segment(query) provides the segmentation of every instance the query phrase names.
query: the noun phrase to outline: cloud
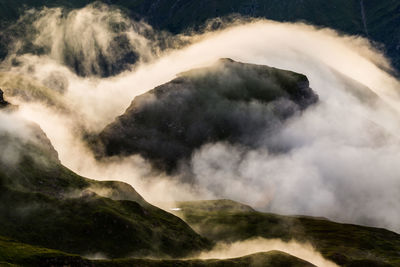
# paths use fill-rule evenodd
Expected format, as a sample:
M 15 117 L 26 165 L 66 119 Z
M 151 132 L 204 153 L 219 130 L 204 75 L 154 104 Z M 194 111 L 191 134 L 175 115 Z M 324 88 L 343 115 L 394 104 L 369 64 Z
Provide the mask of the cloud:
M 218 243 L 214 249 L 208 252 L 202 253 L 195 258 L 204 259 L 224 259 L 240 257 L 255 253 L 276 250 L 281 251 L 302 259 L 316 266 L 333 267 L 337 267 L 336 264 L 323 258 L 321 254 L 316 251 L 311 245 L 298 243 L 293 241 L 285 242 L 275 239 L 270 239 L 257 238 L 244 241 L 231 243 Z
M 64 64 L 79 75 L 84 76 L 90 76 L 94 75 L 105 76 L 114 75 L 130 68 L 137 62 L 150 60 L 158 50 L 158 44 L 148 39 L 146 35 L 152 36 L 155 34 L 147 23 L 136 21 L 132 21 L 120 10 L 104 4 L 96 3 L 81 9 L 70 10 L 62 8 L 44 8 L 40 10 L 30 9 L 22 16 L 16 24 L 7 29 L 8 33 L 18 36 L 12 40 L 10 45 L 9 60 L 15 65 L 20 65 L 20 59 L 12 54 L 22 54 L 47 55 L 52 59 Z
M 51 145 L 46 136 L 37 125 L 23 119 L 15 109 L 10 110 L 8 109 L 0 109 L 0 164 L 5 170 L 16 169 L 21 160 L 21 156 L 29 156 L 39 164 L 48 164 L 48 159 L 58 161 L 58 155 Z M 39 150 L 46 153 L 49 157 L 42 157 L 40 151 L 31 151 L 29 147 L 30 145 L 34 145 Z
M 336 220 L 373 225 L 400 231 L 399 200 L 400 181 L 397 177 L 400 171 L 396 163 L 400 152 L 398 134 L 400 129 L 399 112 L 399 81 L 389 73 L 390 63 L 363 38 L 341 35 L 333 31 L 302 24 L 278 23 L 265 20 L 238 21 L 219 30 L 177 38 L 187 40 L 184 46 L 173 47 L 155 55 L 152 60 L 139 62 L 134 69 L 109 78 L 83 77 L 75 74 L 61 56 L 56 53 L 36 54 L 27 53 L 18 56 L 19 65 L 11 65 L 4 61 L 3 69 L 28 76 L 43 84 L 54 70 L 64 77 L 61 98 L 71 112 L 62 112 L 49 106 L 19 100 L 21 113 L 24 117 L 36 122 L 43 128 L 57 150 L 63 164 L 82 175 L 98 179 L 113 179 L 127 181 L 150 201 L 175 200 L 217 197 L 229 198 L 242 201 L 267 211 L 324 216 Z M 126 158 L 115 158 L 106 162 L 97 162 L 81 139 L 82 131 L 97 132 L 124 112 L 134 97 L 171 80 L 179 73 L 197 67 L 209 66 L 220 58 L 231 58 L 237 61 L 267 65 L 297 72 L 307 75 L 311 87 L 319 96 L 319 104 L 307 110 L 300 116 L 288 121 L 278 133 L 268 137 L 258 136 L 260 147 L 245 149 L 241 146 L 218 143 L 206 144 L 195 153 L 191 161 L 191 172 L 195 174 L 197 185 L 180 184 L 178 175 L 174 177 L 154 172 L 146 161 L 137 156 Z M 111 42 L 113 33 L 101 32 L 104 26 L 100 23 L 93 26 L 92 32 L 99 33 L 99 49 Z M 86 22 L 100 11 L 91 8 L 70 13 Z M 275 144 L 286 148 L 286 153 L 275 154 L 268 150 L 264 144 Z M 91 41 L 83 44 L 88 51 L 96 45 Z M 59 18 L 57 10 L 46 10 L 54 17 Z M 91 59 L 91 54 L 82 52 L 84 57 Z M 47 39 L 40 39 L 41 44 L 47 44 Z M 61 40 L 61 47 L 68 44 Z
M 186 160 L 190 157 L 195 149 L 206 143 L 222 140 L 251 147 L 259 146 L 260 135 L 270 135 L 279 129 L 285 120 L 293 116 L 299 115 L 302 110 L 317 102 L 318 97 L 308 86 L 308 81 L 305 76 L 264 66 L 245 64 L 226 59 L 221 59 L 212 66 L 183 73 L 176 79 L 153 90 L 147 94 L 136 97 L 124 115 L 120 117 L 100 133 L 99 138 L 107 156 L 114 155 L 127 155 L 137 153 L 150 160 L 154 167 L 172 172 L 176 170 L 179 164 L 187 164 Z

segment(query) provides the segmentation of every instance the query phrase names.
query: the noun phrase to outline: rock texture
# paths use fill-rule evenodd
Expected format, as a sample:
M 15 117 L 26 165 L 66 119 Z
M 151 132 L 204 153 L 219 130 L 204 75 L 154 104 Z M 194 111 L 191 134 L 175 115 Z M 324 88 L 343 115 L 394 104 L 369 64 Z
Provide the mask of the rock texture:
M 2 90 L 0 88 L 0 108 L 3 108 L 8 106 L 9 104 L 8 102 L 4 100 L 4 94 Z
M 154 166 L 162 170 L 173 171 L 185 160 L 189 160 L 193 152 L 204 144 L 222 141 L 248 146 L 259 146 L 262 139 L 278 131 L 287 118 L 301 114 L 301 111 L 318 101 L 318 97 L 309 87 L 309 83 L 306 76 L 292 72 L 264 66 L 240 63 L 229 59 L 221 59 L 211 67 L 193 70 L 183 73 L 179 77 L 144 94 L 135 98 L 126 112 L 103 130 L 94 145 L 95 149 L 102 145 L 105 151 L 96 151 L 101 155 L 110 156 L 139 154 L 152 162 Z

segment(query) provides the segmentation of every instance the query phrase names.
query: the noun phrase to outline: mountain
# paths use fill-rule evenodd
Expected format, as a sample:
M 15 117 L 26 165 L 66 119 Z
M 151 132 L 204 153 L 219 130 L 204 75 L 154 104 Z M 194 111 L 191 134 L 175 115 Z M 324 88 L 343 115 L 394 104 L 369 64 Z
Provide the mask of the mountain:
M 131 11 L 147 18 L 150 24 L 162 29 L 167 29 L 173 32 L 180 32 L 189 27 L 200 27 L 209 19 L 225 16 L 233 13 L 244 16 L 262 18 L 283 22 L 304 22 L 315 25 L 334 29 L 347 34 L 363 36 L 384 45 L 383 49 L 392 60 L 396 68 L 400 67 L 399 55 L 400 47 L 400 31 L 397 26 L 400 22 L 400 2 L 396 0 L 334 0 L 330 1 L 310 0 L 253 0 L 249 1 L 239 0 L 232 1 L 228 0 L 218 0 L 199 1 L 191 0 L 181 1 L 177 0 L 159 1 L 120 1 L 116 0 L 111 3 L 123 6 L 127 6 Z M 218 20 L 214 26 L 218 27 Z
M 278 130 L 283 122 L 290 117 L 298 114 L 309 106 L 317 102 L 318 97 L 309 87 L 308 79 L 304 75 L 259 65 L 239 63 L 229 59 L 221 59 L 211 67 L 196 69 L 180 74 L 179 77 L 146 93 L 135 98 L 126 112 L 103 130 L 94 143 L 95 150 L 104 146 L 104 151 L 97 152 L 107 156 L 139 154 L 152 162 L 154 166 L 162 170 L 173 171 L 183 162 L 189 159 L 194 150 L 207 143 L 222 141 L 239 144 L 250 147 L 256 146 L 260 136 L 267 132 L 271 133 Z
M 272 267 L 310 267 L 315 266 L 309 263 L 285 253 L 277 251 L 264 252 L 233 259 L 215 260 L 161 260 L 139 259 L 97 260 L 89 260 L 76 255 L 68 254 L 63 252 L 34 246 L 26 244 L 7 238 L 0 236 L 0 266 L 15 266 L 19 265 L 26 266 L 94 266 L 135 266 L 140 267 L 163 266 L 227 266 Z
M 396 233 L 383 229 L 347 224 L 336 223 L 323 218 L 319 218 L 303 216 L 286 216 L 249 210 L 242 210 L 232 209 L 232 206 L 240 207 L 244 205 L 239 203 L 231 204 L 225 208 L 215 209 L 216 205 L 224 208 L 226 200 L 214 200 L 210 201 L 202 201 L 175 203 L 174 207 L 181 209 L 173 212 L 181 217 L 199 233 L 212 240 L 229 242 L 242 241 L 257 237 L 263 237 L 269 239 L 281 239 L 287 241 L 294 240 L 302 242 L 309 242 L 325 257 L 342 266 L 400 266 L 400 235 Z
M 0 203 L 0 265 L 9 266 L 19 265 L 26 266 L 111 266 L 283 266 L 315 266 L 307 262 L 279 251 L 271 251 L 232 259 L 216 260 L 168 260 L 168 258 L 176 258 L 192 255 L 211 248 L 213 243 L 195 233 L 182 219 L 148 204 L 130 185 L 121 182 L 113 181 L 100 182 L 82 177 L 62 166 L 58 158 L 58 154 L 44 132 L 35 124 L 21 119 L 14 111 L 6 109 L 0 112 Z M 236 210 L 253 211 L 250 207 L 225 200 L 214 207 L 224 208 L 229 207 Z M 85 257 L 97 257 L 100 255 L 114 260 L 90 260 Z M 162 260 L 136 259 L 131 257 L 148 257 L 167 258 Z
M 160 256 L 181 257 L 202 249 L 209 248 L 211 244 L 196 233 L 180 219 L 149 204 L 128 184 L 112 181 L 101 182 L 81 177 L 61 165 L 57 153 L 46 136 L 37 125 L 19 119 L 15 114 L 0 112 L 0 152 L 0 219 L 0 235 L 9 237 L 25 243 L 82 255 L 87 255 L 99 253 L 111 258 L 129 256 Z
M 400 2 L 396 0 L 333 0 L 329 1 L 311 0 L 253 0 L 249 1 L 241 0 L 209 0 L 205 1 L 185 0 L 167 0 L 163 1 L 155 0 L 104 0 L 99 2 L 114 5 L 126 11 L 132 18 L 139 19 L 145 18 L 154 28 L 169 31 L 173 33 L 180 33 L 192 28 L 197 29 L 202 28 L 207 20 L 232 14 L 237 14 L 248 17 L 266 18 L 272 20 L 286 22 L 304 22 L 323 27 L 329 27 L 347 34 L 360 35 L 368 38 L 375 42 L 376 47 L 381 48 L 392 61 L 395 68 L 400 69 L 400 30 L 398 26 L 400 22 Z M 13 1 L 1 0 L 0 5 L 0 25 L 4 29 L 15 21 L 27 8 L 54 7 L 80 8 L 95 1 L 87 0 L 75 0 L 71 1 L 61 0 L 54 1 L 36 0 L 25 0 Z M 6 41 L 11 36 L 3 35 L 1 53 L 3 57 L 7 54 Z M 221 22 L 217 19 L 210 28 L 216 28 L 220 27 Z
M 338 208 L 333 214 L 345 214 L 348 221 L 355 219 L 367 224 L 371 213 L 375 215 L 373 225 L 389 225 L 381 214 L 389 214 L 396 205 L 395 167 L 387 163 L 398 154 L 397 140 L 391 139 L 391 123 L 377 123 L 392 118 L 391 108 L 380 109 L 391 102 L 385 103 L 396 78 L 361 72 L 352 79 L 338 69 L 329 70 L 320 65 L 327 79 L 316 83 L 323 87 L 333 79 L 343 92 L 328 94 L 323 103 L 333 102 L 336 110 L 318 113 L 330 105 L 315 107 L 319 100 L 305 75 L 271 67 L 237 62 L 230 59 L 221 59 L 210 67 L 195 69 L 179 74 L 175 79 L 133 99 L 127 110 L 101 131 L 93 133 L 80 115 L 96 113 L 91 105 L 104 98 L 93 95 L 102 92 L 93 90 L 86 95 L 88 106 L 77 107 L 74 90 L 126 85 L 131 79 L 121 81 L 130 75 L 104 79 L 134 69 L 136 62 L 148 63 L 172 49 L 184 48 L 200 34 L 257 18 L 286 22 L 303 22 L 335 29 L 341 33 L 366 37 L 392 60 L 393 65 L 400 71 L 400 2 L 396 0 L 334 0 L 330 1 L 304 0 L 204 0 L 97 0 L 0 0 L 0 60 L 7 59 L 0 65 L 0 86 L 7 96 L 17 96 L 20 105 L 33 104 L 18 114 L 18 108 L 7 101 L 0 89 L 0 266 L 315 266 L 308 262 L 279 251 L 268 251 L 236 258 L 202 260 L 201 254 L 237 242 L 261 239 L 303 242 L 340 266 L 400 266 L 400 235 L 389 230 L 331 221 L 325 218 L 302 216 L 289 216 L 260 212 L 247 205 L 227 199 L 189 201 L 174 203 L 170 213 L 148 203 L 131 185 L 116 181 L 97 181 L 80 176 L 62 165 L 57 152 L 46 135 L 37 124 L 22 119 L 30 109 L 43 105 L 66 116 L 65 122 L 78 118 L 73 132 L 75 139 L 84 136 L 99 161 L 134 155 L 139 155 L 154 166 L 146 177 L 157 176 L 159 171 L 171 179 L 180 179 L 195 190 L 197 185 L 211 194 L 226 188 L 242 196 L 250 193 L 245 184 L 250 184 L 267 197 L 279 196 L 285 192 L 294 197 L 287 205 L 309 203 Z M 305 157 L 297 153 L 300 149 L 277 139 L 286 123 L 296 121 L 306 111 L 318 121 L 303 128 L 303 123 L 288 125 L 323 137 L 316 140 L 319 146 L 308 146 L 308 133 L 303 138 L 286 133 L 283 137 L 301 143 L 305 140 Z M 220 175 L 195 170 L 209 168 L 196 159 L 206 148 L 225 146 L 226 152 L 207 151 L 206 156 L 211 168 L 230 170 Z M 279 173 L 275 182 L 260 164 L 287 154 L 289 159 L 285 164 L 272 164 L 270 168 Z M 222 184 L 195 184 L 194 177 L 226 182 Z M 366 83 L 374 87 L 376 92 L 358 83 L 363 73 Z M 335 172 L 336 169 L 359 169 L 365 172 Z M 332 161 L 338 158 L 347 161 L 345 156 L 353 157 L 343 165 Z M 225 155 L 236 157 L 231 164 L 222 160 Z M 247 157 L 256 155 L 263 152 L 262 162 Z M 366 199 L 369 205 L 365 211 L 355 214 L 356 209 L 365 207 Z M 235 167 L 251 161 L 243 172 Z M 319 130 L 319 120 L 331 125 Z M 101 107 L 110 104 L 114 99 L 104 99 Z M 327 153 L 345 147 L 345 153 Z M 277 187 L 281 184 L 292 191 L 283 191 Z M 346 102 L 348 93 L 356 99 Z M 362 166 L 378 166 L 377 171 Z M 263 198 L 262 204 L 271 203 L 269 199 Z M 371 151 L 376 152 L 369 159 L 366 155 Z M 356 190 L 340 193 L 348 187 Z M 271 185 L 257 183 L 263 179 Z M 377 90 L 380 83 L 387 89 Z M 340 116 L 329 116 L 339 110 Z M 304 161 L 293 161 L 300 155 Z M 361 187 L 360 180 L 370 185 Z M 365 104 L 366 110 L 355 102 Z M 307 194 L 316 198 L 302 198 Z M 364 126 L 363 119 L 371 122 Z M 299 178 L 312 177 L 307 181 Z M 356 119 L 345 120 L 354 115 Z
M 228 242 L 242 241 L 258 237 L 309 242 L 325 257 L 342 266 L 398 266 L 400 262 L 400 235 L 384 229 L 337 223 L 325 219 L 301 216 L 286 216 L 258 212 L 249 206 L 229 200 L 198 201 L 177 203 L 173 212 L 182 219 L 148 204 L 129 184 L 112 181 L 101 182 L 82 177 L 65 168 L 59 161 L 57 152 L 38 125 L 21 120 L 11 109 L 0 110 L 0 225 L 0 264 L 8 265 L 41 266 L 75 265 L 84 266 L 298 266 L 314 266 L 295 257 L 276 251 L 254 254 L 239 258 L 222 260 L 180 260 L 175 258 L 190 256 L 213 247 L 216 242 Z M 307 78 L 303 75 L 267 67 L 240 63 L 224 58 L 211 67 L 193 70 L 182 74 L 178 78 L 135 99 L 127 112 L 126 125 L 131 127 L 131 115 L 147 129 L 159 130 L 155 126 L 161 125 L 159 134 L 167 133 L 173 136 L 180 131 L 177 123 L 184 122 L 184 116 L 200 118 L 204 111 L 210 110 L 209 116 L 203 119 L 207 135 L 213 132 L 214 126 L 231 118 L 221 111 L 227 110 L 233 117 L 232 121 L 256 123 L 257 127 L 243 126 L 244 132 L 234 131 L 243 127 L 232 127 L 231 134 L 226 136 L 223 131 L 216 131 L 214 136 L 230 142 L 240 142 L 244 146 L 252 146 L 259 129 L 276 130 L 285 119 L 296 116 L 319 99 L 308 86 Z M 247 116 L 250 112 L 242 112 L 253 106 L 266 121 L 258 121 L 258 117 Z M 111 260 L 90 260 L 85 257 L 96 257 L 96 255 L 112 258 Z M 193 114 L 189 112 L 193 106 L 193 100 L 202 108 Z M 160 260 L 134 259 L 149 256 L 164 259 Z M 210 106 L 205 105 L 203 97 L 210 100 Z M 186 130 L 191 128 L 191 123 L 181 126 Z M 169 119 L 177 119 L 174 123 L 171 127 Z M 235 110 L 246 116 L 242 118 Z M 167 114 L 168 121 L 162 119 Z M 122 141 L 132 140 L 127 137 Z

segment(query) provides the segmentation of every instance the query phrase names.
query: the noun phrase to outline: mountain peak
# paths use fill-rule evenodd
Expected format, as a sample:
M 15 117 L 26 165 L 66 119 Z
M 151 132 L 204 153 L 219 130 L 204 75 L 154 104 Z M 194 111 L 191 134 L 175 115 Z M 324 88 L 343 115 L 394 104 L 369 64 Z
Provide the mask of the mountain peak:
M 253 146 L 265 130 L 277 130 L 284 121 L 290 117 L 300 114 L 305 109 L 318 101 L 318 97 L 309 86 L 308 78 L 304 75 L 266 66 L 237 62 L 231 59 L 223 58 L 208 67 L 194 69 L 181 73 L 179 77 L 148 92 L 135 98 L 125 113 L 101 132 L 97 140 L 105 150 L 100 152 L 100 156 L 107 156 L 139 154 L 152 162 L 155 167 L 169 171 L 175 171 L 179 164 L 188 160 L 195 150 L 206 144 L 214 142 L 224 142 L 235 143 L 246 146 Z

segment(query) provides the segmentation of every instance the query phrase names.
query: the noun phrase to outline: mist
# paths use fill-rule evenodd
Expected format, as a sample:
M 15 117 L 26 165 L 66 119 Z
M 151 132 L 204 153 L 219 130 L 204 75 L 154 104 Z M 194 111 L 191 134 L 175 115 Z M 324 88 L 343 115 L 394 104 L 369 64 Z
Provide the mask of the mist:
M 61 17 L 59 8 L 28 12 L 39 14 L 34 23 L 37 35 L 30 41 L 46 48 L 43 53 L 25 52 L 11 53 L 1 66 L 3 71 L 17 73 L 56 92 L 54 97 L 64 105 L 50 105 L 37 98 L 27 100 L 22 92 L 14 94 L 9 100 L 20 105 L 20 116 L 39 124 L 50 139 L 64 165 L 81 175 L 94 179 L 117 180 L 128 182 L 147 200 L 153 203 L 175 200 L 226 198 L 244 202 L 260 210 L 286 214 L 297 214 L 323 216 L 333 220 L 383 227 L 399 232 L 400 228 L 400 187 L 398 159 L 400 154 L 399 133 L 399 82 L 391 73 L 390 62 L 365 39 L 341 34 L 329 29 L 322 29 L 303 24 L 279 23 L 265 20 L 237 21 L 219 30 L 198 34 L 193 32 L 186 36 L 177 36 L 177 41 L 167 49 L 152 48 L 153 40 L 164 38 L 142 21 L 138 26 L 116 11 L 103 7 L 90 6 Z M 258 140 L 260 147 L 249 149 L 238 145 L 222 143 L 206 144 L 194 153 L 188 165 L 195 181 L 194 185 L 181 182 L 180 176 L 186 174 L 184 170 L 172 177 L 153 170 L 148 162 L 139 156 L 115 157 L 105 161 L 97 161 L 82 139 L 82 133 L 99 131 L 123 113 L 135 97 L 176 77 L 179 73 L 195 68 L 209 66 L 222 57 L 242 62 L 266 65 L 302 73 L 308 77 L 311 88 L 319 95 L 319 102 L 285 123 L 278 133 Z M 106 55 L 110 66 L 115 63 L 111 59 L 127 51 L 111 45 L 116 34 L 107 27 L 110 20 L 108 16 L 126 25 L 123 36 L 135 36 L 134 41 L 129 41 L 129 47 L 137 53 L 142 60 L 133 61 L 123 70 L 104 72 L 97 68 L 99 54 Z M 84 59 L 84 65 L 73 69 L 65 54 L 65 46 L 75 48 Z M 75 34 L 81 30 L 73 28 L 77 19 L 84 21 L 90 34 L 66 40 L 53 33 Z M 287 148 L 287 153 L 271 154 L 266 144 L 271 142 Z M 53 24 L 54 20 L 58 21 L 54 29 L 41 26 Z M 37 91 L 45 89 L 34 85 Z M 90 39 L 94 35 L 101 39 Z M 3 76 L 0 83 L 5 84 Z
M 316 266 L 333 267 L 339 266 L 330 261 L 323 258 L 321 254 L 316 251 L 310 244 L 302 244 L 294 241 L 286 242 L 280 240 L 272 239 L 256 238 L 240 242 L 229 243 L 218 243 L 213 250 L 202 253 L 195 258 L 204 259 L 224 259 L 242 257 L 254 253 L 277 250 L 281 251 L 302 259 Z

